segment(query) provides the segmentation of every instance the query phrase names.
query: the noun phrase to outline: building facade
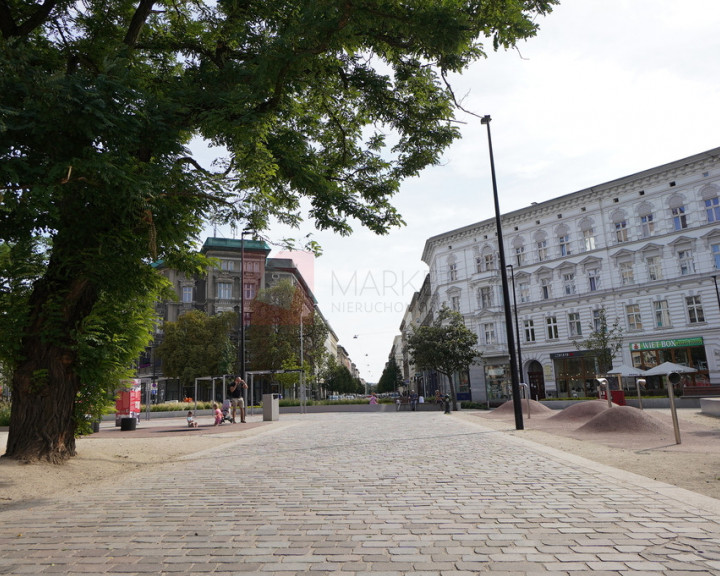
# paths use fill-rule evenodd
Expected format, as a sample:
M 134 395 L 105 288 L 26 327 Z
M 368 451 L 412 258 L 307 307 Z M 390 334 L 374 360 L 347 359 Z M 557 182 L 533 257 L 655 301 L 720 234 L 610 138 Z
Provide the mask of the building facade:
M 587 396 L 596 394 L 597 360 L 579 345 L 597 326 L 603 312 L 609 324 L 617 323 L 622 331 L 623 348 L 613 362 L 646 369 L 667 361 L 694 367 L 698 371 L 687 380 L 695 384 L 720 383 L 720 294 L 716 284 L 720 269 L 720 147 L 700 154 L 502 215 L 502 224 L 511 302 L 517 302 L 514 311 L 521 361 L 521 381 L 528 384 L 533 398 Z M 483 358 L 471 368 L 469 376 L 472 399 L 479 402 L 504 400 L 511 396 L 509 363 L 495 221 L 495 217 L 427 239 L 422 259 L 430 268 L 430 307 L 435 313 L 443 303 L 463 314 L 467 326 L 477 332 Z M 647 379 L 649 388 L 663 388 L 662 378 Z

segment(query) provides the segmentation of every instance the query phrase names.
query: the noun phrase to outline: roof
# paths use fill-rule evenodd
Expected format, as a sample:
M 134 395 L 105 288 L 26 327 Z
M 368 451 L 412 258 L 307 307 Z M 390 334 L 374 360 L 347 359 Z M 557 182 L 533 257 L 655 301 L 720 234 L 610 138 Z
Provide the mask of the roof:
M 241 251 L 265 252 L 266 256 L 271 251 L 270 247 L 263 241 L 248 239 L 230 239 L 226 238 L 209 237 L 205 241 L 200 252 L 204 254 L 210 251 L 230 251 L 234 252 Z

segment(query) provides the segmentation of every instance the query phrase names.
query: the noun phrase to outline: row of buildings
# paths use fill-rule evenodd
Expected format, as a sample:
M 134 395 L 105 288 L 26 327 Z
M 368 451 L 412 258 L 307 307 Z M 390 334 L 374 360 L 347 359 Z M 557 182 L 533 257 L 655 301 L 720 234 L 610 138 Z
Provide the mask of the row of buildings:
M 613 363 L 647 369 L 669 360 L 696 369 L 687 382 L 698 385 L 720 382 L 720 294 L 717 283 L 720 272 L 720 147 L 696 155 L 501 215 L 503 239 L 521 363 L 520 380 L 530 386 L 532 398 L 587 396 L 596 394 L 596 360 L 590 352 L 575 345 L 594 331 L 603 310 L 609 323 L 617 322 L 622 330 L 623 347 Z M 402 368 L 408 384 L 428 394 L 443 384 L 431 374 L 417 372 L 408 360 L 406 341 L 411 326 L 429 323 L 443 304 L 463 314 L 466 326 L 478 334 L 481 359 L 458 377 L 459 398 L 492 403 L 511 397 L 510 368 L 494 215 L 486 220 L 427 238 L 421 259 L 429 266 L 428 277 L 407 308 L 391 353 Z M 662 378 L 648 379 L 648 388 L 663 388 Z
M 157 402 L 173 401 L 197 395 L 195 389 L 163 374 L 161 362 L 154 350 L 162 341 L 164 323 L 177 321 L 179 317 L 190 310 L 200 310 L 209 315 L 232 311 L 243 317 L 243 324 L 232 337 L 238 348 L 238 372 L 262 372 L 266 367 L 254 365 L 251 358 L 242 349 L 245 335 L 250 334 L 253 323 L 253 302 L 260 291 L 288 280 L 301 291 L 303 300 L 301 316 L 306 320 L 314 316 L 324 323 L 328 334 L 325 344 L 327 354 L 336 359 L 338 364 L 346 366 L 354 378 L 360 378 L 357 367 L 322 313 L 306 277 L 311 274 L 299 264 L 304 254 L 283 253 L 283 257 L 270 258 L 271 248 L 263 241 L 243 238 L 233 239 L 209 237 L 204 242 L 200 252 L 218 263 L 201 276 L 191 277 L 160 262 L 155 265 L 174 287 L 175 298 L 157 304 L 158 325 L 154 340 L 139 362 L 137 376 L 143 381 L 143 388 L 150 392 Z M 199 401 L 222 397 L 221 388 L 210 380 L 202 380 L 197 396 Z M 265 379 L 253 379 L 257 389 L 250 391 L 249 398 L 260 399 L 263 393 L 280 391 Z M 321 389 L 315 392 L 322 396 L 328 392 Z

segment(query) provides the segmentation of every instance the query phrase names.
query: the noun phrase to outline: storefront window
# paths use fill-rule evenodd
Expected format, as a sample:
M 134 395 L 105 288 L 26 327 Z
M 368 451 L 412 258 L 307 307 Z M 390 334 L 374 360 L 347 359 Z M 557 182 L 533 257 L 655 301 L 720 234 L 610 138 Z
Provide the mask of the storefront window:
M 577 351 L 555 354 L 551 355 L 556 376 L 556 382 L 558 397 L 563 398 L 597 397 L 597 383 L 595 379 L 597 374 L 597 358 L 587 351 Z
M 633 366 L 646 370 L 665 362 L 669 362 L 693 368 L 698 372 L 687 374 L 683 374 L 682 383 L 688 386 L 709 384 L 706 352 L 702 336 L 697 338 L 675 339 L 671 340 L 633 343 L 630 346 Z M 655 392 L 664 394 L 666 389 L 665 378 L 658 376 L 646 378 L 646 393 L 651 394 Z
M 510 399 L 512 395 L 511 386 L 511 381 L 509 368 L 509 364 L 485 364 L 485 371 L 486 393 L 489 401 L 506 400 Z

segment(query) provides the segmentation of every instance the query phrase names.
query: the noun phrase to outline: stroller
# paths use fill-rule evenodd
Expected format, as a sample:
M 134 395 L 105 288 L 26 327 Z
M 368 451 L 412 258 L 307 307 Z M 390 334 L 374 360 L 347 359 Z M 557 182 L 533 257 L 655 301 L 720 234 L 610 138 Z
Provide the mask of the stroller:
M 229 399 L 226 399 L 223 403 L 221 408 L 222 414 L 222 421 L 219 423 L 222 424 L 226 422 L 231 423 L 233 422 L 231 410 L 231 403 Z

